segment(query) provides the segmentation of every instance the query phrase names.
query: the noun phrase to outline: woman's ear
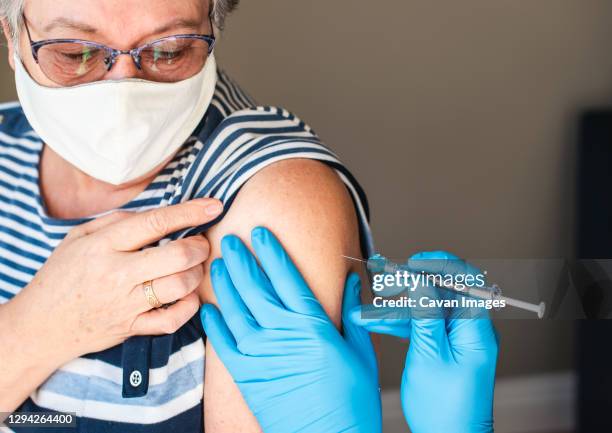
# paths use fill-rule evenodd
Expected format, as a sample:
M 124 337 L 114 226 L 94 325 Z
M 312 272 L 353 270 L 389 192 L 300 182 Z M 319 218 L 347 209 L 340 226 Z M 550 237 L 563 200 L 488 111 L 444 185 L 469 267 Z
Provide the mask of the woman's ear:
M 0 19 L 4 35 L 7 41 L 8 53 L 8 61 L 10 65 L 13 70 L 15 69 L 14 61 L 14 57 L 15 49 L 14 41 L 10 27 L 6 18 Z

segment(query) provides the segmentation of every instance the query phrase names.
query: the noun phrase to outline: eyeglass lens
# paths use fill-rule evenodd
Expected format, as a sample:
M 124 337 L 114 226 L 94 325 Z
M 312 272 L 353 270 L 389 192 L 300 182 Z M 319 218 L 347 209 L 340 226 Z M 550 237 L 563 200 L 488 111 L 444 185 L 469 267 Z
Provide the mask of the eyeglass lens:
M 100 80 L 108 71 L 113 51 L 85 42 L 68 42 L 64 43 L 54 43 L 42 46 L 38 51 L 38 62 L 42 70 L 49 79 L 61 85 L 68 86 L 76 85 Z M 153 81 L 168 82 L 176 82 L 192 77 L 202 69 L 208 56 L 209 44 L 204 40 L 193 37 L 171 37 L 157 41 L 146 46 L 140 51 L 140 62 L 141 72 L 138 77 Z

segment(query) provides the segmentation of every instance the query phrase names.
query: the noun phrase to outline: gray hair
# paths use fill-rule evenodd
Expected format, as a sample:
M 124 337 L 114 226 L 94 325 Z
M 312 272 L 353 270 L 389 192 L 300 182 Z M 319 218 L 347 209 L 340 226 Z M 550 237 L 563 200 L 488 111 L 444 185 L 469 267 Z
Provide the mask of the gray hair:
M 13 38 L 15 39 L 19 36 L 19 31 L 22 25 L 25 0 L 0 0 L 0 17 L 5 18 L 8 22 L 11 33 Z M 211 14 L 215 26 L 219 29 L 223 29 L 227 15 L 237 7 L 240 0 L 210 0 L 213 5 L 213 9 Z

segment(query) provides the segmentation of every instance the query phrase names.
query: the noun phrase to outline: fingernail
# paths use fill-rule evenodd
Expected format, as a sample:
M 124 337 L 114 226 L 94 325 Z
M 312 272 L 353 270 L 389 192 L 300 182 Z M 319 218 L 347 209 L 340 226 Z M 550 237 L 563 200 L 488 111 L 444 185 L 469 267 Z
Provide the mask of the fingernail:
M 361 292 L 361 282 L 359 278 L 357 278 L 354 284 L 353 289 L 354 293 L 356 297 L 359 297 Z
M 223 260 L 219 258 L 213 261 L 211 265 L 211 274 L 215 275 L 219 275 L 221 272 L 221 268 L 223 264 Z
M 205 206 L 205 211 L 207 215 L 211 216 L 215 216 L 219 214 L 223 211 L 223 206 L 221 202 L 215 202 Z
M 224 236 L 221 242 L 222 252 L 229 254 L 230 252 L 238 250 L 240 248 L 242 241 L 234 234 Z
M 200 309 L 200 318 L 203 325 L 204 325 L 206 316 L 206 310 L 205 306 L 202 306 Z
M 361 282 L 359 277 L 357 274 L 353 273 L 354 274 L 351 274 L 349 278 L 351 279 L 350 284 L 353 295 L 356 296 L 360 294 L 361 288 Z
M 252 238 L 263 239 L 266 229 L 262 227 L 255 227 L 252 231 Z

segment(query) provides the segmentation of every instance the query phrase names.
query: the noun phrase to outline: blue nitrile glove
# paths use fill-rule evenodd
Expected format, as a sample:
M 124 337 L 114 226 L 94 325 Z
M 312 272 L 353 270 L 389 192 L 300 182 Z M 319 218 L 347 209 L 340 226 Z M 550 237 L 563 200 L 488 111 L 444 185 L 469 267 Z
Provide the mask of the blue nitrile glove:
M 493 432 L 493 402 L 494 380 L 498 349 L 497 336 L 486 310 L 473 308 L 421 308 L 417 304 L 417 308 L 374 310 L 370 306 L 362 313 L 358 306 L 350 313 L 351 321 L 373 332 L 410 338 L 401 387 L 402 407 L 412 433 L 485 433 Z M 451 254 L 443 252 L 418 253 L 409 260 L 408 267 L 412 272 L 445 275 L 471 274 L 476 275 L 479 271 Z M 463 296 L 451 291 L 420 286 L 412 297 L 426 296 L 432 299 L 457 299 L 460 303 Z
M 213 305 L 203 305 L 201 312 L 202 322 L 206 333 L 218 355 L 234 379 L 251 410 L 265 433 L 309 432 L 316 433 L 356 432 L 371 433 L 381 432 L 381 410 L 376 359 L 368 333 L 361 328 L 349 323 L 343 337 L 334 326 L 283 248 L 271 232 L 263 228 L 257 228 L 252 231 L 252 246 L 261 264 L 261 268 L 252 254 L 237 236 L 225 236 L 221 245 L 223 259 L 216 259 L 211 266 L 212 282 L 221 312 Z M 345 313 L 359 305 L 359 277 L 354 273 L 347 280 L 345 290 L 347 294 L 342 308 Z

